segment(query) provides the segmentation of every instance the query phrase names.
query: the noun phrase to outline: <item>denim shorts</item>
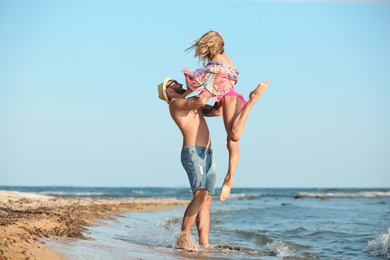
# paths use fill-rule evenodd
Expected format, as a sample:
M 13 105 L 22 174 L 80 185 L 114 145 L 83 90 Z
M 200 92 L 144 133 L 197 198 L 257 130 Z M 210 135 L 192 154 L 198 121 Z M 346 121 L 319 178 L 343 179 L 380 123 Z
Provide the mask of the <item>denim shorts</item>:
M 193 193 L 197 190 L 203 189 L 207 189 L 210 195 L 215 195 L 216 172 L 216 168 L 215 163 L 213 158 L 212 149 L 204 147 L 191 145 L 182 148 L 181 155 L 181 161 L 184 168 L 186 170 L 192 191 Z

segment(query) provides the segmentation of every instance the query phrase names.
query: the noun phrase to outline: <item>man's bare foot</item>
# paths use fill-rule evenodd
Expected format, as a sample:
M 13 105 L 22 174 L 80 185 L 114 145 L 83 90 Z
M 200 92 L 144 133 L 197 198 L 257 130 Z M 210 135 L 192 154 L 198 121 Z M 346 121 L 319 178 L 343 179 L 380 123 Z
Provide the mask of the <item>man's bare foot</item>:
M 249 95 L 249 100 L 253 102 L 256 102 L 262 95 L 267 88 L 269 84 L 269 81 L 264 81 L 259 84 L 258 85 L 255 90 L 252 91 Z
M 214 246 L 209 244 L 210 245 L 204 246 L 206 245 L 200 245 L 200 248 L 198 248 L 202 251 L 209 251 L 210 249 L 210 251 L 214 249 Z
M 220 200 L 223 201 L 224 201 L 229 197 L 231 188 L 232 187 L 234 183 L 234 179 L 232 178 L 231 177 L 228 181 L 226 178 L 222 186 L 220 196 Z
M 189 235 L 183 232 L 180 236 L 177 242 L 176 247 L 178 249 L 183 249 L 189 252 L 195 252 L 199 251 L 197 249 L 192 243 Z

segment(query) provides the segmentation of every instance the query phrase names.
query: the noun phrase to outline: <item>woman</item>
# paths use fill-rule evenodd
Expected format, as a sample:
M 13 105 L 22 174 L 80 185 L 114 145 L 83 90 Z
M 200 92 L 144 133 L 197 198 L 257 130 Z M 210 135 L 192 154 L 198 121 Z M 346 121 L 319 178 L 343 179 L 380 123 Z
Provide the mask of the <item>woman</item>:
M 183 69 L 189 91 L 201 91 L 200 96 L 205 96 L 213 99 L 216 103 L 212 106 L 206 105 L 202 112 L 207 116 L 216 116 L 223 115 L 224 123 L 227 134 L 227 147 L 229 154 L 229 158 L 228 171 L 223 183 L 220 195 L 220 200 L 223 201 L 227 199 L 230 194 L 230 190 L 234 182 L 233 176 L 239 160 L 239 147 L 238 143 L 244 129 L 246 121 L 253 106 L 261 96 L 268 86 L 270 82 L 266 81 L 261 82 L 250 94 L 247 102 L 243 96 L 234 90 L 234 86 L 237 82 L 239 73 L 234 64 L 224 50 L 224 41 L 221 35 L 215 31 L 210 31 L 205 34 L 189 48 L 187 50 L 195 49 L 195 57 L 199 57 L 205 67 L 198 69 L 193 72 L 186 68 Z

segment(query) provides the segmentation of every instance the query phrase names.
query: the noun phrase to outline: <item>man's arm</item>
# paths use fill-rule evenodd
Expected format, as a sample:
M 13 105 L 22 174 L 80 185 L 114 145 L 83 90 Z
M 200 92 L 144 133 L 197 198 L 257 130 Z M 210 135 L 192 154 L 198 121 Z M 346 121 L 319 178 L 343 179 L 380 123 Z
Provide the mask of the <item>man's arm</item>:
M 219 103 L 215 102 L 213 106 L 207 104 L 201 109 L 203 116 L 207 117 L 211 117 L 220 116 L 223 114 L 223 109 L 221 105 Z
M 193 92 L 191 89 L 188 89 L 179 97 L 184 98 Z
M 192 97 L 188 98 L 184 104 L 185 109 L 198 109 L 204 107 L 206 105 L 208 98 L 203 96 L 199 97 L 200 96 L 195 96 L 197 97 Z

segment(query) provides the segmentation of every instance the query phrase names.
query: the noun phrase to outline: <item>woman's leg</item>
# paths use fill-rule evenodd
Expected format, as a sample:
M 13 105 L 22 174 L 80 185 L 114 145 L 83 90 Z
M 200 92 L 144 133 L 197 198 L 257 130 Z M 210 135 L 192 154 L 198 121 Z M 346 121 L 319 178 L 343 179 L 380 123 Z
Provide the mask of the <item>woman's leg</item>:
M 239 146 L 238 142 L 235 142 L 231 140 L 227 139 L 227 146 L 229 154 L 229 156 L 228 171 L 225 177 L 221 190 L 220 196 L 220 200 L 222 201 L 226 200 L 229 196 L 230 194 L 230 190 L 234 183 L 234 173 L 238 164 L 240 154 L 239 151 Z
M 221 190 L 220 197 L 221 202 L 225 200 L 229 197 L 231 187 L 234 182 L 233 176 L 236 168 L 238 164 L 240 154 L 239 151 L 239 144 L 237 141 L 233 141 L 231 137 L 231 131 L 234 119 L 240 111 L 240 106 L 241 108 L 242 101 L 239 97 L 235 96 L 225 96 L 221 103 L 223 111 L 223 115 L 224 123 L 227 134 L 227 147 L 229 155 L 228 170 L 223 183 Z
M 251 110 L 254 105 L 262 95 L 267 88 L 270 82 L 266 81 L 262 81 L 249 95 L 249 99 L 247 103 L 244 108 L 240 111 L 235 110 L 235 113 L 230 115 L 233 121 L 231 122 L 230 126 L 227 130 L 228 136 L 231 140 L 238 142 L 244 130 L 247 119 Z M 230 98 L 227 102 L 231 101 Z M 227 121 L 231 121 L 228 118 Z M 225 99 L 227 98 L 226 96 Z
M 220 200 L 223 201 L 229 197 L 231 188 L 234 183 L 234 179 L 233 178 L 235 170 L 238 164 L 240 154 L 239 153 L 239 147 L 238 142 L 242 134 L 248 117 L 251 110 L 253 106 L 262 95 L 269 85 L 269 81 L 264 81 L 258 84 L 257 88 L 250 93 L 248 101 L 244 108 L 240 111 L 242 101 L 239 97 L 235 96 L 225 96 L 221 103 L 223 109 L 223 113 L 224 123 L 227 134 L 227 147 L 229 154 L 229 158 L 228 171 L 223 183 L 220 195 Z

